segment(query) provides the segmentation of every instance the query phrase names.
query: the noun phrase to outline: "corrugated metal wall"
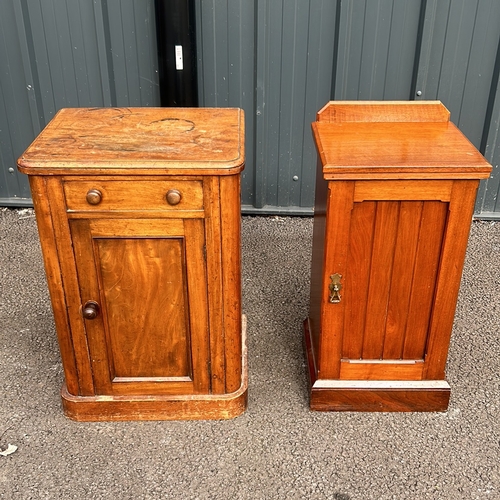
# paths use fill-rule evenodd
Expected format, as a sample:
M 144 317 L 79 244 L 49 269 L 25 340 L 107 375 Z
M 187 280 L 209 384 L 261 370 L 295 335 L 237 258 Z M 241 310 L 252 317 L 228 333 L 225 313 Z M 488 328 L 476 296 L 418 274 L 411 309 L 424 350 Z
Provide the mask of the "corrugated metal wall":
M 294 1 L 274 0 L 204 0 L 199 2 L 198 33 L 200 102 L 206 106 L 240 106 L 246 110 L 247 144 L 247 163 L 242 182 L 242 198 L 243 210 L 248 213 L 312 213 L 316 159 L 310 127 L 316 113 L 330 98 L 335 39 L 336 3 L 329 0 L 298 0 Z
M 481 185 L 476 209 L 482 218 L 500 218 L 499 190 L 500 186 L 500 91 L 499 80 L 500 2 L 496 0 L 197 0 L 197 21 L 200 103 L 205 106 L 242 106 L 247 114 L 247 166 L 243 175 L 242 199 L 245 212 L 311 214 L 314 195 L 315 154 L 309 125 L 316 113 L 329 99 L 440 99 L 451 110 L 453 120 L 494 165 L 494 175 Z M 0 204 L 21 204 L 30 198 L 26 181 L 15 169 L 15 159 L 60 106 L 159 105 L 153 0 L 15 0 L 0 3 L 0 117 Z
M 111 106 L 140 106 L 159 105 L 159 97 L 153 0 L 25 0 L 0 1 L 0 204 L 18 206 L 31 203 L 27 177 L 17 172 L 16 160 L 37 134 L 61 107 Z
M 248 160 L 243 182 L 243 207 L 248 212 L 312 213 L 315 159 L 309 125 L 315 118 L 315 112 L 330 99 L 365 99 L 384 100 L 439 99 L 450 109 L 452 119 L 493 164 L 495 169 L 492 178 L 481 184 L 476 210 L 482 218 L 500 218 L 500 204 L 497 200 L 500 181 L 500 140 L 498 136 L 500 105 L 499 73 L 500 1 L 492 0 L 200 0 L 198 17 L 201 102 L 205 106 L 225 105 L 242 106 L 247 112 L 247 140 Z

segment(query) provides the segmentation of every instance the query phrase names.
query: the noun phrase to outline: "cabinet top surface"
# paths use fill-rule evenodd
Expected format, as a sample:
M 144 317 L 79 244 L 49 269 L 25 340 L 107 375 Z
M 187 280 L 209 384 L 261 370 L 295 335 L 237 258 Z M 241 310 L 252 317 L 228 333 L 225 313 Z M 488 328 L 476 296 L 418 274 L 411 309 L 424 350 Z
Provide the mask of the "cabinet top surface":
M 424 103 L 423 105 L 407 103 L 378 103 L 340 103 L 329 104 L 318 113 L 318 120 L 312 124 L 314 137 L 326 178 L 353 176 L 366 174 L 379 175 L 419 175 L 427 177 L 450 177 L 487 178 L 491 170 L 491 166 L 455 125 L 449 121 L 447 109 L 441 103 Z
M 19 159 L 18 164 L 21 171 L 30 174 L 59 174 L 96 173 L 145 172 L 153 174 L 158 171 L 180 174 L 196 173 L 217 175 L 238 172 L 243 168 L 245 155 L 244 148 L 244 115 L 242 110 L 235 108 L 68 108 L 60 110 Z

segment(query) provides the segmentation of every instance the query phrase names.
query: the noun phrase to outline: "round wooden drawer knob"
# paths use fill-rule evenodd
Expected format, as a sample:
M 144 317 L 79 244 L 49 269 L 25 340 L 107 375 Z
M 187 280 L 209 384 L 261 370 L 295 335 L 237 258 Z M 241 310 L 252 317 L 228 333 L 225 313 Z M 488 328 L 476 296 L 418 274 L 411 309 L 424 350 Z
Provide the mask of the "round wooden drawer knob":
M 98 303 L 94 301 L 87 301 L 83 307 L 82 312 L 83 317 L 88 320 L 92 320 L 96 318 L 98 316 L 100 309 Z
M 102 194 L 99 190 L 95 189 L 90 189 L 92 190 L 89 190 L 86 196 L 86 198 L 87 202 L 91 205 L 98 205 L 102 200 Z
M 167 192 L 166 196 L 167 202 L 171 205 L 175 205 L 179 204 L 182 198 L 181 192 L 175 189 L 172 189 Z

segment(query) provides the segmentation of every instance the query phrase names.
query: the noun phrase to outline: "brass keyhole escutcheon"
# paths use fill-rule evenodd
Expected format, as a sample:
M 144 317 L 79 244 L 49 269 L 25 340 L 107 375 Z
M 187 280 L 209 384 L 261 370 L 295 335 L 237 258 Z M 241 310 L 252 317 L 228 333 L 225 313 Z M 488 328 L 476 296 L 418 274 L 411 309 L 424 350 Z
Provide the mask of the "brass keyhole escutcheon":
M 338 303 L 341 301 L 341 297 L 340 292 L 342 288 L 341 280 L 343 275 L 336 273 L 330 276 L 331 282 L 329 286 L 330 293 L 329 296 L 329 303 Z
M 176 189 L 172 189 L 167 191 L 166 198 L 168 203 L 173 206 L 179 204 L 182 198 L 181 192 Z
M 91 205 L 98 205 L 102 200 L 102 193 L 97 189 L 93 189 L 89 190 L 86 196 L 86 198 L 87 202 Z

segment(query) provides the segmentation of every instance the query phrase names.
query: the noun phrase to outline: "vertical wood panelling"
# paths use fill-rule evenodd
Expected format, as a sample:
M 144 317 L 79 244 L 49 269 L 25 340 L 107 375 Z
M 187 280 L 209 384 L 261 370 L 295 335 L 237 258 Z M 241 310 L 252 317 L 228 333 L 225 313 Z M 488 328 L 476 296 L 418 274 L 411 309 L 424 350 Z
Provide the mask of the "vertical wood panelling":
M 374 224 L 374 233 L 371 259 L 372 263 L 370 272 L 366 315 L 367 321 L 364 328 L 368 333 L 363 340 L 362 358 L 367 359 L 381 359 L 383 354 L 387 310 L 389 302 L 389 295 L 394 259 L 395 243 L 396 243 L 400 203 L 393 201 L 377 202 Z M 376 264 L 381 262 L 385 265 Z
M 432 301 L 434 296 L 435 286 L 439 263 L 443 235 L 448 213 L 448 204 L 442 202 L 426 201 L 423 205 L 419 239 L 416 253 L 409 307 L 408 318 L 403 350 L 403 359 L 423 359 L 428 335 Z
M 352 212 L 348 248 L 348 267 L 343 280 L 342 300 L 345 304 L 344 329 L 349 333 L 343 337 L 342 358 L 346 360 L 420 360 L 424 359 L 436 279 L 443 234 L 447 218 L 447 203 L 430 201 L 365 201 L 355 204 Z
M 343 293 L 346 306 L 345 317 L 345 331 L 349 331 L 349 335 L 344 336 L 343 342 L 342 357 L 349 359 L 361 359 L 362 355 L 367 305 L 371 264 L 371 256 L 373 244 L 374 223 L 376 211 L 376 202 L 367 201 L 362 203 L 355 203 L 352 213 L 349 246 L 348 268 L 344 280 L 346 284 Z
M 408 308 L 413 280 L 416 253 L 419 237 L 427 237 L 420 233 L 420 224 L 422 212 L 422 202 L 409 201 L 400 203 L 399 223 L 397 233 L 397 238 L 395 246 L 394 259 L 386 319 L 382 359 L 402 359 L 404 341 L 407 322 Z

